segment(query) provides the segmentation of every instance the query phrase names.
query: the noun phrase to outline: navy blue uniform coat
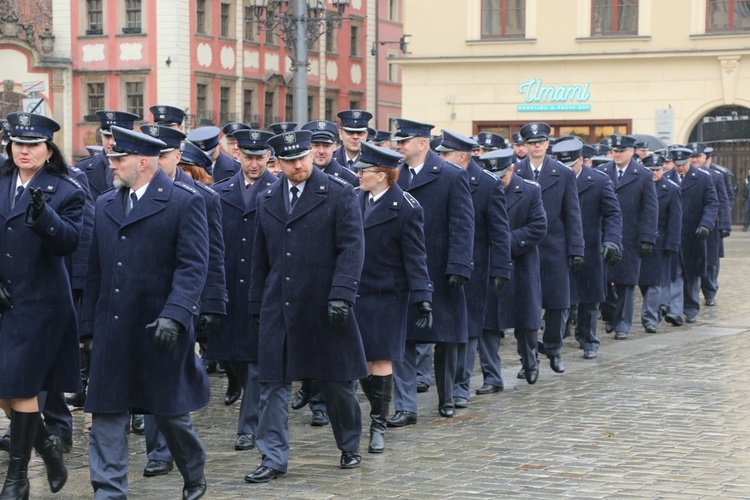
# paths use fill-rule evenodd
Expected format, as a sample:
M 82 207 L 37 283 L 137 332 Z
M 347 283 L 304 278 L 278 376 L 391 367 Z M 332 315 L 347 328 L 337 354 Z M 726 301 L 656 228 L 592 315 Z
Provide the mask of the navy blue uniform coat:
M 229 301 L 226 318 L 223 318 L 218 328 L 210 332 L 207 355 L 210 359 L 258 362 L 258 337 L 252 333 L 251 317 L 248 307 L 252 258 L 256 226 L 257 201 L 246 207 L 242 191 L 245 187 L 244 174 L 240 171 L 229 179 L 214 185 L 220 194 L 222 206 L 222 216 L 221 225 L 226 251 L 224 261 L 226 275 L 230 277 L 229 288 Z M 276 177 L 267 170 L 255 181 L 255 199 L 277 181 Z
M 485 328 L 491 330 L 516 328 L 523 329 L 537 329 L 541 327 L 542 298 L 540 268 L 539 244 L 545 237 L 547 230 L 547 224 L 540 187 L 537 182 L 526 180 L 512 173 L 510 182 L 505 190 L 506 206 L 511 233 L 511 252 L 513 263 L 513 272 L 510 280 L 498 295 L 491 295 L 487 303 L 487 311 L 485 321 Z
M 314 166 L 292 214 L 288 214 L 284 196 L 288 196 L 288 183 L 285 178 L 258 194 L 258 208 L 251 277 L 250 314 L 260 314 L 259 362 L 260 381 L 287 382 L 304 379 L 314 379 L 334 381 L 349 381 L 367 376 L 368 372 L 361 337 L 352 309 L 345 327 L 335 328 L 330 326 L 327 313 L 327 302 L 333 298 L 355 304 L 364 258 L 364 239 L 361 213 L 353 187 L 343 180 L 327 175 Z
M 86 193 L 83 216 L 83 223 L 80 235 L 78 247 L 72 255 L 66 257 L 66 266 L 70 276 L 72 289 L 83 291 L 85 284 L 86 274 L 88 263 L 88 256 L 91 240 L 93 228 L 94 208 L 94 200 L 88 187 L 88 178 L 81 170 L 75 167 L 68 167 L 69 175 L 75 179 L 79 183 Z
M 704 277 L 707 269 L 707 240 L 698 240 L 695 235 L 696 229 L 700 226 L 704 226 L 714 232 L 719 208 L 718 198 L 710 174 L 691 165 L 682 182 L 679 182 L 679 175 L 674 168 L 664 175 L 670 180 L 680 185 L 682 204 L 682 215 L 681 248 L 680 256 L 685 275 L 689 277 Z
M 353 187 L 358 188 L 359 186 L 359 181 L 357 175 L 347 168 L 345 168 L 334 159 L 331 160 L 331 161 L 323 170 L 324 173 L 338 177 L 350 183 Z
M 0 398 L 26 398 L 36 396 L 40 391 L 71 392 L 79 390 L 80 382 L 77 322 L 65 257 L 71 255 L 78 246 L 81 232 L 85 199 L 85 190 L 71 177 L 51 174 L 42 168 L 29 183 L 15 206 L 11 210 L 11 198 L 15 192 L 15 174 L 11 172 L 0 177 L 0 220 L 3 225 L 0 240 L 3 258 L 0 264 L 0 275 L 12 295 L 13 309 L 1 312 L 0 325 Z M 25 212 L 31 199 L 29 188 L 41 188 L 47 204 L 37 221 L 30 225 L 25 223 Z
M 78 161 L 74 166 L 84 172 L 88 179 L 88 188 L 94 200 L 95 200 L 104 192 L 112 188 L 113 184 L 107 181 L 107 177 L 106 173 L 109 169 L 109 160 L 103 151 L 97 154 Z
M 711 233 L 707 241 L 707 265 L 715 266 L 719 265 L 719 260 L 723 253 L 721 230 L 726 230 L 731 231 L 731 207 L 723 175 L 717 170 L 704 167 L 702 170 L 711 174 L 718 200 L 719 206 L 715 228 Z
M 550 156 L 546 156 L 538 180 L 541 190 L 547 221 L 547 234 L 538 246 L 540 251 L 543 305 L 545 309 L 566 309 L 570 307 L 570 279 L 568 263 L 568 256 L 584 256 L 584 242 L 580 209 L 575 174 L 570 168 L 563 165 Z M 534 180 L 534 176 L 528 156 L 515 167 L 515 173 L 528 180 Z
M 474 213 L 469 186 L 469 177 L 466 171 L 455 165 L 446 162 L 433 152 L 429 151 L 422 169 L 409 187 L 410 172 L 404 164 L 400 167 L 398 184 L 416 198 L 423 207 L 425 216 L 424 231 L 429 275 L 434 287 L 433 300 L 433 327 L 429 330 L 414 327 L 419 312 L 410 308 L 407 326 L 407 339 L 416 341 L 430 342 L 466 342 L 468 338 L 468 327 L 465 294 L 464 288 L 450 289 L 448 285 L 448 275 L 459 275 L 470 279 L 473 268 Z
M 207 278 L 201 296 L 200 313 L 208 313 L 222 315 L 226 314 L 228 298 L 224 266 L 225 250 L 224 237 L 222 231 L 222 208 L 219 194 L 211 188 L 200 182 L 193 179 L 181 169 L 177 168 L 174 180 L 192 187 L 203 197 L 206 210 L 206 217 L 208 225 L 209 249 Z
M 348 170 L 353 171 L 350 167 L 349 169 L 348 159 L 346 155 L 345 148 L 341 146 L 334 152 L 333 157 L 333 161 L 335 161 L 344 168 Z
M 638 284 L 640 272 L 640 260 L 639 251 L 641 242 L 655 243 L 657 237 L 658 205 L 652 172 L 632 158 L 626 169 L 621 181 L 617 182 L 617 168 L 614 161 L 609 161 L 598 168 L 608 175 L 614 186 L 622 214 L 623 223 L 622 238 L 622 261 L 616 266 L 608 266 L 607 282 L 616 284 L 634 286 Z
M 212 177 L 215 183 L 231 177 L 237 173 L 240 169 L 240 163 L 236 160 L 222 151 L 219 151 L 219 154 L 212 168 Z
M 385 360 L 402 361 L 406 336 L 407 314 L 411 304 L 432 300 L 433 285 L 429 277 L 423 232 L 424 216 L 422 208 L 414 197 L 395 185 L 382 196 L 364 221 L 365 257 L 355 309 L 367 360 Z M 369 192 L 358 192 L 360 212 L 364 211 Z
M 640 276 L 638 284 L 642 286 L 668 286 L 671 280 L 671 260 L 667 252 L 678 253 L 680 248 L 682 217 L 681 195 L 679 186 L 663 176 L 659 181 L 655 182 L 659 207 L 658 236 L 651 256 L 641 260 Z
M 204 199 L 193 188 L 171 180 L 162 170 L 158 169 L 144 194 L 126 217 L 124 208 L 129 188 L 108 191 L 97 200 L 93 238 L 80 327 L 95 338 L 85 411 L 93 413 L 119 413 L 129 411 L 162 415 L 181 415 L 205 406 L 209 398 L 209 385 L 205 371 L 195 352 L 195 321 L 199 312 L 200 299 L 207 273 L 209 242 Z M 186 328 L 179 336 L 173 349 L 166 351 L 156 349 L 152 343 L 154 329 L 145 326 L 159 317 L 171 318 Z
M 467 304 L 468 324 L 468 337 L 478 337 L 482 334 L 487 296 L 494 294 L 489 285 L 489 278 L 494 277 L 511 278 L 512 270 L 510 232 L 505 204 L 505 197 L 501 180 L 472 161 L 467 170 L 474 211 L 475 230 L 474 235 L 474 267 L 470 279 L 464 286 Z
M 604 302 L 606 295 L 606 264 L 601 256 L 602 243 L 607 242 L 613 243 L 622 249 L 622 216 L 619 203 L 610 180 L 603 172 L 594 170 L 584 165 L 576 180 L 580 205 L 585 246 L 584 265 L 578 272 L 571 272 L 571 304 L 587 304 Z

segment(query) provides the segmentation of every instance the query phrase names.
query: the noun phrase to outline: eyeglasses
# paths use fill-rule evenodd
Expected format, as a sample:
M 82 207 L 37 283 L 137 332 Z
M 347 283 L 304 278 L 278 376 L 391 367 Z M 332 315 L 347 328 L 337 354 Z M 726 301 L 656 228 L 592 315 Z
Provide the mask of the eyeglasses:
M 367 168 L 359 168 L 357 171 L 358 174 L 363 174 L 369 172 L 374 173 L 378 173 L 378 170 Z

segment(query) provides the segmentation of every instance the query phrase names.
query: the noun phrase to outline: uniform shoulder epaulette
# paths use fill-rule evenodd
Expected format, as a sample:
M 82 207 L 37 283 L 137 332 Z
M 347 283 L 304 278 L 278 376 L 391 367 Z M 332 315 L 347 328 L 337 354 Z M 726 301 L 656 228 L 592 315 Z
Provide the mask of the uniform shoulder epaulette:
M 483 169 L 482 168 L 482 172 L 490 177 L 495 180 L 500 180 L 500 178 L 495 174 L 487 170 Z
M 608 178 L 609 178 L 608 174 L 600 170 L 592 168 L 591 170 L 594 172 L 595 172 Z
M 213 185 L 216 186 L 217 186 L 226 182 L 230 180 L 233 177 L 228 177 L 218 181 L 214 182 Z
M 712 164 L 711 167 L 714 168 L 720 172 L 724 173 L 728 173 L 729 171 L 728 169 L 720 165 Z
M 702 173 L 709 176 L 712 174 L 706 170 L 702 168 L 698 168 L 697 170 Z
M 75 186 L 80 189 L 83 189 L 83 187 L 77 180 L 70 176 L 65 174 L 60 176 L 62 179 L 66 180 Z
M 355 193 L 359 193 L 361 190 L 361 188 L 359 187 L 354 187 Z
M 198 188 L 208 192 L 212 194 L 216 194 L 218 195 L 217 191 L 216 191 L 209 186 L 199 181 L 195 181 L 195 182 L 194 186 Z
M 461 166 L 451 162 L 445 161 L 446 164 L 456 168 L 458 169 L 462 169 L 462 167 Z
M 333 175 L 327 174 L 329 177 L 329 178 L 333 180 L 339 184 L 343 186 L 346 185 L 351 185 L 350 183 L 339 177 Z
M 419 202 L 409 193 L 405 191 L 404 190 L 403 195 L 403 196 L 407 203 L 409 203 L 412 208 L 420 206 Z
M 178 181 L 177 181 L 173 184 L 184 189 L 194 194 L 198 194 L 198 191 L 194 188 L 182 182 Z
M 531 180 L 523 178 L 523 180 L 524 182 L 532 185 L 539 186 L 538 182 Z
M 74 165 L 70 166 L 69 165 L 69 169 L 76 173 L 82 173 L 82 170 Z
M 100 196 L 106 193 L 108 193 L 112 191 L 116 191 L 118 188 L 114 187 L 111 187 L 102 192 Z
M 669 179 L 665 178 L 667 182 L 678 188 L 681 187 L 678 184 L 673 181 Z

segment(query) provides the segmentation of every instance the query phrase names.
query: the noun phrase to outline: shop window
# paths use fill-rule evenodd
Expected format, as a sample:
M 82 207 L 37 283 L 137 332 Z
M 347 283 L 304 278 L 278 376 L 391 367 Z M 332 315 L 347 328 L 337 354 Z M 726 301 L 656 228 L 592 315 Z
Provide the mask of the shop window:
M 638 35 L 638 0 L 592 0 L 592 13 L 591 36 L 622 35 Z
M 123 33 L 141 33 L 142 29 L 142 4 L 141 0 L 126 0 L 125 5 L 125 24 L 122 29 Z
M 86 35 L 99 35 L 103 34 L 103 0 L 86 0 L 86 8 L 87 22 Z
M 525 19 L 526 13 L 525 0 L 482 0 L 481 24 L 482 28 L 481 38 L 523 38 L 525 35 Z
M 711 32 L 744 31 L 745 32 L 750 31 L 750 1 L 738 0 L 707 0 L 706 31 Z

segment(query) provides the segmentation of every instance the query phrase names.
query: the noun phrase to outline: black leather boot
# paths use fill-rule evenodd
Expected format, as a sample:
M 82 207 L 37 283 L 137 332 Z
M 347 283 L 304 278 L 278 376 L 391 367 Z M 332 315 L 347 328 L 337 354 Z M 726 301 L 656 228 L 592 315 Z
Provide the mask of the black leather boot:
M 367 375 L 369 376 L 358 380 L 363 392 L 367 398 L 372 405 L 372 385 L 371 381 L 372 375 Z
M 29 498 L 29 485 L 27 473 L 32 448 L 40 420 L 40 412 L 24 413 L 11 410 L 11 436 L 10 440 L 8 472 L 0 496 L 1 500 L 20 500 Z
M 370 439 L 368 448 L 368 452 L 373 453 L 382 453 L 385 449 L 385 440 L 386 422 L 392 397 L 393 375 L 381 376 L 374 375 L 370 377 L 371 395 L 371 410 L 370 415 L 371 419 L 370 434 Z
M 34 443 L 34 448 L 44 461 L 47 473 L 47 477 L 51 492 L 55 493 L 61 490 L 65 484 L 68 478 L 68 473 L 63 460 L 63 454 L 56 444 L 56 440 L 49 434 L 42 420 L 39 418 L 38 426 Z
M 229 363 L 222 363 L 225 369 L 228 380 L 228 383 L 225 395 L 224 404 L 228 406 L 233 404 L 239 400 L 242 392 L 242 385 L 240 377 Z

